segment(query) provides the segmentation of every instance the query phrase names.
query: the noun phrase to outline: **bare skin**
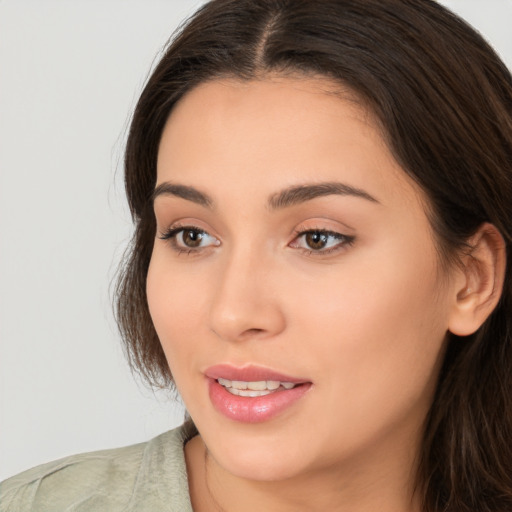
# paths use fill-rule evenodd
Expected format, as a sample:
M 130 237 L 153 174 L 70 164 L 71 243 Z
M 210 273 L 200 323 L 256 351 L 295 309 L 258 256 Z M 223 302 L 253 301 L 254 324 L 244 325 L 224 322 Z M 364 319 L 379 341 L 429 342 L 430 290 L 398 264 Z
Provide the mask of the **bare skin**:
M 475 239 L 475 255 L 482 265 L 441 269 L 432 230 L 425 212 L 425 198 L 392 157 L 371 115 L 350 94 L 333 94 L 333 85 L 322 79 L 268 77 L 258 81 L 221 80 L 200 85 L 182 99 L 169 118 L 160 143 L 156 187 L 176 184 L 198 192 L 196 196 L 166 191 L 155 198 L 157 233 L 146 285 L 150 311 L 177 387 L 201 435 L 186 443 L 185 452 L 194 511 L 271 511 L 415 512 L 420 510 L 413 486 L 423 423 L 431 403 L 448 331 L 469 335 L 485 320 L 499 297 L 500 245 L 491 226 L 485 226 Z M 305 377 L 312 386 L 302 398 L 272 419 L 257 423 L 240 422 L 219 413 L 210 400 L 205 370 L 220 363 L 238 366 L 257 364 L 288 375 Z M 282 192 L 293 188 L 336 183 L 344 186 L 336 192 L 306 194 L 293 201 Z

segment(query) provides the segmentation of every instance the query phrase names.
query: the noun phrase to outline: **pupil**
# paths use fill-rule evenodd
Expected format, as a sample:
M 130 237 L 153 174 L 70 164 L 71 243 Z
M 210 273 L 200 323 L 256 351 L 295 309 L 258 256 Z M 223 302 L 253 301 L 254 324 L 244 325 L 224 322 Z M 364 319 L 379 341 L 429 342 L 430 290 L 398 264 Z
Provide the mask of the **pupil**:
M 327 241 L 327 237 L 325 234 L 318 232 L 314 232 L 310 233 L 306 233 L 306 241 L 309 247 L 313 249 L 321 249 L 326 245 Z
M 185 230 L 183 238 L 185 244 L 189 247 L 197 247 L 200 245 L 203 235 L 202 233 L 197 231 L 191 230 Z

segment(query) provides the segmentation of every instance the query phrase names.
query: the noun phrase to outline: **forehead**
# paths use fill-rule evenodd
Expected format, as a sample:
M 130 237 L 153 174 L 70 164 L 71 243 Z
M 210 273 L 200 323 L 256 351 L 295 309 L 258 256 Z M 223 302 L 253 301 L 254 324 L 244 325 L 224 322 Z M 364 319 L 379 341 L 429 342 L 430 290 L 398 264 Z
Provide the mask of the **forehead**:
M 239 184 L 241 193 L 244 186 L 254 192 L 265 187 L 267 192 L 303 181 L 342 180 L 355 187 L 367 186 L 373 189 L 372 195 L 387 197 L 398 194 L 417 199 L 422 197 L 421 192 L 393 158 L 373 114 L 354 93 L 327 79 L 271 76 L 260 80 L 242 81 L 234 79 L 215 80 L 201 84 L 186 94 L 173 109 L 164 130 L 159 148 L 157 183 L 170 180 L 214 189 L 224 183 Z

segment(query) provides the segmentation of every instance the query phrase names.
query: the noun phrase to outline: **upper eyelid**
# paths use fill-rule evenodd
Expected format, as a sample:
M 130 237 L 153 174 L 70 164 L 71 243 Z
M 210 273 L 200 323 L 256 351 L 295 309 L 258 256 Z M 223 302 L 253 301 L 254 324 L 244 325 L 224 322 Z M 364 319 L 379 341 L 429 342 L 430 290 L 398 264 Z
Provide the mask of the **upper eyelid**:
M 344 233 L 328 229 L 307 229 L 305 230 L 299 230 L 295 232 L 295 239 L 296 239 L 305 235 L 313 233 L 319 233 L 336 238 L 351 240 L 355 239 L 355 235 L 344 234 Z
M 156 222 L 157 229 L 161 232 L 168 232 L 173 230 L 186 229 L 191 229 L 203 232 L 208 234 L 214 236 L 211 229 L 201 226 L 202 222 L 198 220 L 194 219 L 189 221 L 187 220 L 183 221 L 182 219 L 171 222 L 167 222 L 163 220 L 159 222 L 157 217 Z
M 309 228 L 305 229 L 299 229 L 294 232 L 298 235 L 299 235 L 318 232 L 318 233 L 322 233 L 332 235 L 344 236 L 348 236 L 341 232 L 332 229 L 322 228 Z
M 298 236 L 299 234 L 315 232 L 319 232 L 342 236 L 347 237 L 353 237 L 355 232 L 354 228 L 352 228 L 344 224 L 342 225 L 338 222 L 338 226 L 334 227 L 325 224 L 331 224 L 330 222 L 322 223 L 320 224 L 316 219 L 316 224 L 308 225 L 304 223 L 299 224 L 293 231 L 294 234 Z
M 166 235 L 173 234 L 177 234 L 183 231 L 196 231 L 200 233 L 205 234 L 213 238 L 218 238 L 205 229 L 197 226 L 191 225 L 172 225 L 166 229 L 160 234 Z
M 164 230 L 159 230 L 161 237 L 169 236 L 169 235 L 178 233 L 181 231 L 189 229 L 190 230 L 194 230 L 205 233 L 209 234 L 203 229 L 197 226 L 189 225 L 183 225 L 174 223 L 169 226 L 163 229 Z

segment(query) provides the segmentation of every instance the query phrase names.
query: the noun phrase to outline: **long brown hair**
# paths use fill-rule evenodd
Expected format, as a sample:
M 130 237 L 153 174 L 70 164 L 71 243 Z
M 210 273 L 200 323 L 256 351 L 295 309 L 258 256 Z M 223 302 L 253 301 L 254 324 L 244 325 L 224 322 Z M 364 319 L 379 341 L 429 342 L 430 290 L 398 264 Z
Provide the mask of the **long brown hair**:
M 126 191 L 135 226 L 133 242 L 119 281 L 117 292 L 117 317 L 130 363 L 152 384 L 166 387 L 173 381 L 149 314 L 146 296 L 146 277 L 155 235 L 152 195 L 156 180 L 156 160 L 162 129 L 175 103 L 198 83 L 225 76 L 249 80 L 269 72 L 313 74 L 327 77 L 356 92 L 377 117 L 390 149 L 403 168 L 421 187 L 429 200 L 429 215 L 436 235 L 441 261 L 448 264 L 483 222 L 495 224 L 507 244 L 507 270 L 501 301 L 487 322 L 471 337 L 450 337 L 434 400 L 426 422 L 416 484 L 426 512 L 504 512 L 512 509 L 512 77 L 493 50 L 469 25 L 432 0 L 213 0 L 201 8 L 180 30 L 149 79 L 133 115 L 125 156 Z

